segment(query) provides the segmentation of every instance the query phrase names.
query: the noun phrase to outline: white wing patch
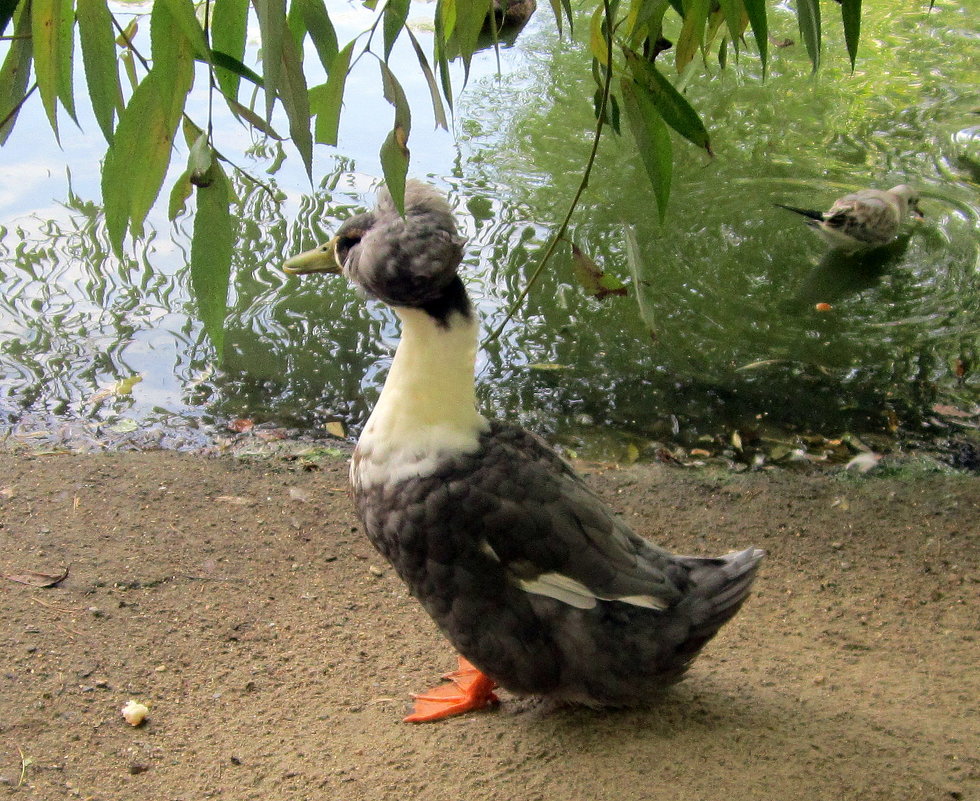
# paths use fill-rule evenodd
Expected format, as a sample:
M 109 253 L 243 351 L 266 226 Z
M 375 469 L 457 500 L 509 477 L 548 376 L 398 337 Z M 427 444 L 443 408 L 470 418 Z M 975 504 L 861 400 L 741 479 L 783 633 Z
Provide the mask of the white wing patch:
M 546 596 L 580 609 L 590 609 L 595 607 L 598 600 L 609 601 L 617 601 L 658 611 L 667 608 L 666 602 L 651 595 L 607 596 L 597 595 L 581 582 L 559 573 L 551 572 L 539 574 L 535 579 L 515 578 L 517 584 L 525 591 L 534 594 Z

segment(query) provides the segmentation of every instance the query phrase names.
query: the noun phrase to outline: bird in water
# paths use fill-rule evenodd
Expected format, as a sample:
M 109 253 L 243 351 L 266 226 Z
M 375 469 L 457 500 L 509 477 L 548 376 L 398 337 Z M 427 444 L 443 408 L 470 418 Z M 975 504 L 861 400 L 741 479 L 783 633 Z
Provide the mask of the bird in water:
M 541 439 L 516 425 L 486 419 L 477 411 L 474 374 L 478 329 L 477 317 L 458 272 L 464 245 L 445 197 L 427 183 L 407 182 L 403 217 L 384 188 L 374 210 L 346 219 L 329 243 L 285 262 L 288 273 L 340 272 L 367 295 L 390 306 L 401 320 L 401 338 L 378 401 L 358 441 L 350 469 L 353 501 L 366 533 L 460 654 L 460 666 L 441 687 L 416 696 L 411 722 L 435 720 L 497 703 L 494 688 L 593 706 L 628 706 L 646 703 L 654 693 L 680 679 L 696 655 L 745 602 L 764 552 L 753 547 L 713 559 L 674 555 L 638 536 L 602 502 L 570 465 Z
M 841 197 L 826 212 L 804 209 L 782 204 L 775 205 L 806 217 L 806 223 L 818 231 L 832 247 L 847 250 L 855 250 L 879 247 L 893 240 L 910 210 L 920 219 L 924 216 L 918 206 L 919 196 L 914 188 L 905 183 L 886 190 L 866 189 Z

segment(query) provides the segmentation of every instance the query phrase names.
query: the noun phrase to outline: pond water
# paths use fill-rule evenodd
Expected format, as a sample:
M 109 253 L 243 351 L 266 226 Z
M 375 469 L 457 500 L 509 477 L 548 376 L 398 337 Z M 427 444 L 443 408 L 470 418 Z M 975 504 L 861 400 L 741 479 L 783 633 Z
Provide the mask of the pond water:
M 934 408 L 972 413 L 978 400 L 977 354 L 980 349 L 980 155 L 976 110 L 976 23 L 963 4 L 889 1 L 867 8 L 857 69 L 851 75 L 838 19 L 825 19 L 824 64 L 814 78 L 801 43 L 772 49 L 767 79 L 752 52 L 721 72 L 712 60 L 687 86 L 712 135 L 713 159 L 675 139 L 674 188 L 664 226 L 631 142 L 608 135 L 569 236 L 605 270 L 629 282 L 625 229 L 634 228 L 648 280 L 624 296 L 595 301 L 576 283 L 569 249 L 563 246 L 500 337 L 481 351 L 479 398 L 486 413 L 517 420 L 589 453 L 618 457 L 654 441 L 688 445 L 730 442 L 733 432 L 785 440 L 795 434 L 882 435 L 908 440 L 950 435 Z M 65 119 L 60 150 L 37 102 L 26 110 L 0 156 L 0 422 L 21 437 L 83 423 L 94 436 L 171 445 L 198 444 L 235 417 L 318 431 L 333 421 L 355 434 L 376 399 L 398 336 L 394 316 L 330 277 L 289 278 L 279 270 L 284 257 L 326 239 L 343 218 L 372 204 L 381 171 L 377 152 L 394 115 L 380 94 L 376 68 L 363 61 L 349 82 L 338 148 L 317 147 L 312 188 L 294 151 L 280 164 L 278 145 L 251 135 L 228 116 L 216 119 L 218 148 L 281 194 L 238 187 L 240 228 L 223 354 L 216 354 L 195 314 L 187 267 L 191 222 L 168 223 L 164 201 L 122 263 L 111 255 L 99 204 L 100 133 L 80 97 L 81 132 Z M 510 48 L 478 54 L 448 131 L 435 129 L 427 91 L 408 43 L 400 42 L 391 61 L 413 105 L 412 173 L 446 188 L 469 242 L 463 271 L 489 331 L 501 323 L 573 197 L 591 145 L 593 85 L 583 44 L 588 18 L 579 19 L 573 40 L 559 38 L 546 3 Z M 920 187 L 926 218 L 889 250 L 865 261 L 835 257 L 792 215 L 774 202 L 822 209 L 848 190 L 903 182 Z M 369 24 L 372 15 L 357 5 L 327 0 L 342 43 Z M 774 39 L 800 39 L 791 9 L 777 5 L 769 22 Z M 427 51 L 430 6 L 416 4 L 414 28 Z M 189 110 L 204 120 L 206 81 L 200 75 Z M 637 290 L 649 305 L 652 330 L 638 315 Z M 170 181 L 183 169 L 185 153 L 177 153 Z M 146 14 L 147 8 L 128 4 L 117 13 Z

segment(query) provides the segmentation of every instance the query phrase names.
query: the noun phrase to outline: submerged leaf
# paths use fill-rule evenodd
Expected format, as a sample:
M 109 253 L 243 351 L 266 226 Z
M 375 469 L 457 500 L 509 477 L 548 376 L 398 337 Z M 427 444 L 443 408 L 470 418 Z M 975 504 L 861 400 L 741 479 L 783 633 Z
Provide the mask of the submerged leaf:
M 587 293 L 597 299 L 601 300 L 610 295 L 626 296 L 627 292 L 626 286 L 616 277 L 605 272 L 573 242 L 571 243 L 573 258 L 573 265 L 576 277 Z
M 657 335 L 651 291 L 652 283 L 647 273 L 647 264 L 641 253 L 635 231 L 632 226 L 624 226 L 624 232 L 627 260 L 632 275 L 635 294 L 641 319 L 652 337 Z

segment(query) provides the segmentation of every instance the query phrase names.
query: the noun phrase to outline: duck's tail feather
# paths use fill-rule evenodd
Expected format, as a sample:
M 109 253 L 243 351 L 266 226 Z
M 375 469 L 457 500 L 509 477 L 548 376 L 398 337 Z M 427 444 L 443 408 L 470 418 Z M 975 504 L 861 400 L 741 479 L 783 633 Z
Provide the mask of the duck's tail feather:
M 798 214 L 813 220 L 822 222 L 824 219 L 824 213 L 816 210 L 804 209 L 792 206 L 776 203 L 775 206 Z
M 760 563 L 765 554 L 762 549 L 751 548 L 712 559 L 704 559 L 693 557 L 681 557 L 680 561 L 690 569 L 689 577 L 693 585 L 693 602 L 691 612 L 691 636 L 696 639 L 709 638 L 726 622 L 734 616 L 749 594 Z

